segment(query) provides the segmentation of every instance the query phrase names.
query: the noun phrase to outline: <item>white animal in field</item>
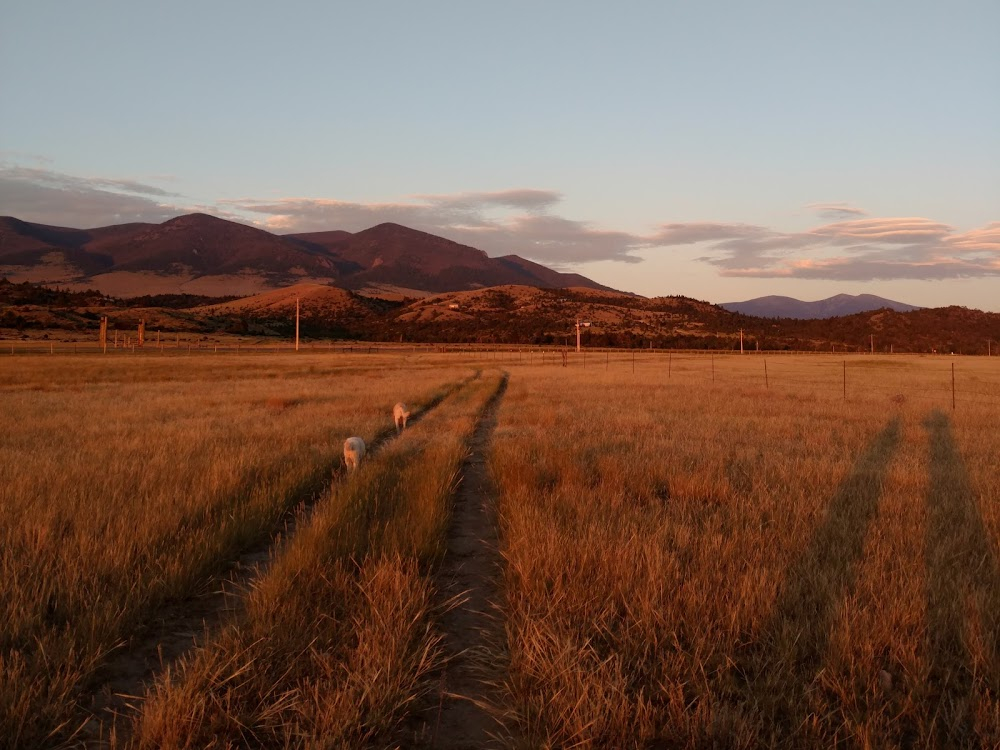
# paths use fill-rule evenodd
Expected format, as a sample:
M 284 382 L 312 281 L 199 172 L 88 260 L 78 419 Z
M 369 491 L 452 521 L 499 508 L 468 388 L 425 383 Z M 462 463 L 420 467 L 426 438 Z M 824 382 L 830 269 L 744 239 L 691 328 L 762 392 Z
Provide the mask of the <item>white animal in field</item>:
M 407 420 L 411 413 L 407 409 L 405 403 L 399 402 L 393 407 L 393 414 L 395 425 L 397 430 L 397 434 L 401 433 L 403 429 L 405 429 Z
M 345 440 L 344 447 L 344 458 L 347 469 L 349 472 L 357 469 L 365 454 L 365 444 L 362 438 L 355 436 Z

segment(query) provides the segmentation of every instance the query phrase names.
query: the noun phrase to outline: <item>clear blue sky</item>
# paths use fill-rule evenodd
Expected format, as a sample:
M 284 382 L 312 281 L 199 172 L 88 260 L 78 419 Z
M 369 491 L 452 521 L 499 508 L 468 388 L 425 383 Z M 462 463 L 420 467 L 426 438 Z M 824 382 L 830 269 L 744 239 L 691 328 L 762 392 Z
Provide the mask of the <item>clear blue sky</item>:
M 392 220 L 483 248 L 493 255 L 515 253 L 644 295 L 682 294 L 719 303 L 776 293 L 812 300 L 838 293 L 872 293 L 919 305 L 961 304 L 1000 312 L 1000 2 L 941 2 L 530 2 L 106 2 L 0 1 L 0 213 L 49 224 L 95 226 L 134 220 L 158 221 L 196 209 L 284 232 L 363 227 Z

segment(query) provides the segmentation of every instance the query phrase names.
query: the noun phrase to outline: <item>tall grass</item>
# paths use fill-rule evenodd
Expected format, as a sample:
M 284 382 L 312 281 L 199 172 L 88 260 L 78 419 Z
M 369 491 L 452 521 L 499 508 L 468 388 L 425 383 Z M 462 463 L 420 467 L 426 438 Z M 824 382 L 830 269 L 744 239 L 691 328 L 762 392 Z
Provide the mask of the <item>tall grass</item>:
M 71 735 L 79 692 L 106 654 L 137 634 L 161 603 L 184 596 L 239 551 L 274 531 L 283 514 L 328 483 L 332 469 L 339 465 L 343 438 L 354 433 L 369 439 L 391 426 L 390 406 L 400 397 L 419 405 L 469 373 L 464 368 L 403 369 L 356 357 L 350 370 L 329 367 L 330 359 L 307 356 L 269 360 L 177 361 L 88 358 L 13 359 L 5 365 L 0 426 L 0 610 L 6 614 L 0 630 L 0 746 L 21 748 L 51 745 Z
M 850 359 L 844 399 L 842 360 L 823 357 L 769 359 L 768 382 L 760 358 L 639 355 L 634 375 L 630 356 L 567 360 L 506 354 L 513 373 L 500 409 L 490 467 L 500 489 L 508 705 L 527 747 L 1000 747 L 1000 476 L 997 471 L 1000 376 L 992 362 L 961 359 L 956 411 L 951 409 L 950 360 L 911 357 Z M 389 409 L 396 400 L 428 405 L 489 361 L 425 352 L 418 354 L 46 357 L 6 359 L 0 394 L 0 610 L 9 615 L 0 628 L 0 747 L 47 747 L 71 741 L 90 682 L 110 651 L 137 639 L 162 606 L 182 600 L 246 548 L 267 539 L 302 499 L 320 497 L 234 620 L 158 682 L 134 719 L 103 728 L 111 745 L 148 747 L 352 747 L 406 743 L 401 726 L 439 657 L 432 572 L 443 551 L 450 496 L 475 418 L 498 383 L 495 374 L 471 382 L 366 459 L 359 472 L 328 487 L 347 434 L 371 439 L 392 429 Z
M 964 485 L 944 480 L 943 466 L 952 477 L 961 450 L 933 452 L 942 430 L 924 425 L 933 409 L 906 397 L 908 372 L 882 373 L 876 390 L 847 402 L 834 390 L 669 380 L 664 370 L 640 372 L 624 386 L 620 374 L 556 368 L 514 375 L 500 411 L 491 466 L 498 483 L 505 573 L 507 645 L 512 656 L 507 695 L 528 747 L 675 747 L 986 746 L 997 737 L 996 607 L 995 561 L 997 538 L 995 472 L 977 473 Z M 982 469 L 1000 445 L 990 416 L 968 410 L 934 418 L 973 432 L 982 443 L 971 458 Z M 970 545 L 988 560 L 971 573 L 950 554 Z M 963 661 L 951 651 L 956 641 L 970 643 Z
M 258 747 L 298 747 L 355 748 L 392 737 L 408 707 L 427 689 L 426 675 L 435 666 L 439 639 L 433 630 L 431 565 L 443 555 L 450 499 L 476 418 L 499 382 L 495 373 L 472 382 L 363 463 L 359 471 L 321 500 L 313 517 L 250 595 L 245 615 L 165 677 L 145 703 L 133 729 L 131 745 L 143 748 Z

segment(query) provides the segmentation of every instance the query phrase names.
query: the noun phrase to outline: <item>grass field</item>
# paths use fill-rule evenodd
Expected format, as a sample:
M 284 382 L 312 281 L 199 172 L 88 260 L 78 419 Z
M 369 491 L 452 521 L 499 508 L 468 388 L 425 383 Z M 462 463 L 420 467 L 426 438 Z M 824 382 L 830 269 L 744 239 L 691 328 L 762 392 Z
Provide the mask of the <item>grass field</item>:
M 429 349 L 375 353 L 30 355 L 5 358 L 0 383 L 0 603 L 8 614 L 0 631 L 0 746 L 25 748 L 80 744 L 150 747 L 406 747 L 415 736 L 401 729 L 420 703 L 433 702 L 442 629 L 439 581 L 450 504 L 471 432 L 503 369 L 510 373 L 488 456 L 497 493 L 503 565 L 497 615 L 506 640 L 494 655 L 505 671 L 500 714 L 520 747 L 995 747 L 1000 739 L 1000 360 L 943 357 L 723 356 L 617 352 L 581 355 L 519 351 L 442 354 Z M 177 608 L 247 549 L 273 538 L 301 505 L 295 536 L 272 546 L 270 564 L 229 619 L 154 680 L 128 717 L 90 716 L 87 709 L 109 656 L 133 648 L 165 608 Z M 339 447 L 352 433 L 378 445 L 357 474 L 343 477 Z M 400 399 L 425 412 L 399 439 L 391 439 L 391 406 Z
M 998 449 L 997 367 L 981 359 L 972 373 L 981 403 L 951 412 L 948 392 L 933 386 L 942 373 L 917 358 L 852 361 L 853 395 L 846 402 L 828 377 L 841 362 L 812 358 L 778 360 L 769 388 L 753 377 L 761 361 L 718 362 L 714 384 L 701 360 L 667 376 L 662 367 L 625 382 L 619 373 L 558 368 L 511 381 L 495 438 L 494 473 L 498 483 L 506 568 L 509 701 L 532 747 L 887 747 L 1000 747 L 1000 617 Z
M 339 464 L 342 439 L 354 433 L 368 441 L 391 426 L 391 405 L 401 398 L 417 406 L 471 373 L 468 368 L 405 368 L 353 363 L 346 369 L 306 357 L 279 366 L 258 360 L 174 361 L 91 358 L 15 359 L 5 369 L 0 476 L 0 603 L 7 614 L 0 637 L 0 733 L 12 748 L 44 744 L 52 731 L 61 737 L 71 731 L 79 692 L 106 654 L 139 631 L 165 602 L 184 597 L 204 578 L 247 546 L 278 529 L 282 516 L 321 490 Z

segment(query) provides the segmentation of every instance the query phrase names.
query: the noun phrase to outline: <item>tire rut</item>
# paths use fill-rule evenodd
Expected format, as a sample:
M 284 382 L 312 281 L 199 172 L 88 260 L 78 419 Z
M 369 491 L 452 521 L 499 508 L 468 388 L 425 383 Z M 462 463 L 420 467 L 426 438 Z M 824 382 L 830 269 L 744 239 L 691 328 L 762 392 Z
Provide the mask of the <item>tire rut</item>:
M 505 372 L 496 390 L 484 407 L 469 444 L 469 453 L 462 466 L 460 484 L 455 494 L 445 556 L 438 573 L 443 614 L 440 619 L 446 663 L 439 674 L 440 692 L 430 697 L 413 722 L 413 745 L 441 750 L 497 747 L 507 731 L 497 716 L 502 667 L 494 657 L 503 639 L 494 612 L 498 600 L 501 563 L 496 515 L 497 489 L 490 476 L 487 461 L 488 447 L 497 423 L 497 411 L 507 387 L 509 374 Z
M 145 624 L 143 631 L 128 648 L 110 656 L 96 671 L 84 695 L 90 698 L 81 717 L 81 726 L 74 738 L 76 747 L 107 748 L 112 741 L 120 742 L 127 731 L 127 719 L 138 710 L 148 686 L 183 656 L 206 642 L 241 610 L 256 581 L 265 576 L 280 553 L 294 538 L 298 529 L 307 525 L 317 503 L 335 483 L 344 479 L 339 457 L 330 462 L 320 488 L 313 482 L 296 495 L 293 507 L 284 514 L 278 530 L 244 551 L 236 558 L 220 563 L 218 572 L 208 577 L 188 599 L 167 601 Z M 413 425 L 451 396 L 482 375 L 477 369 L 473 375 L 457 382 L 432 399 L 407 421 Z M 398 436 L 394 425 L 378 432 L 366 449 L 369 456 Z

